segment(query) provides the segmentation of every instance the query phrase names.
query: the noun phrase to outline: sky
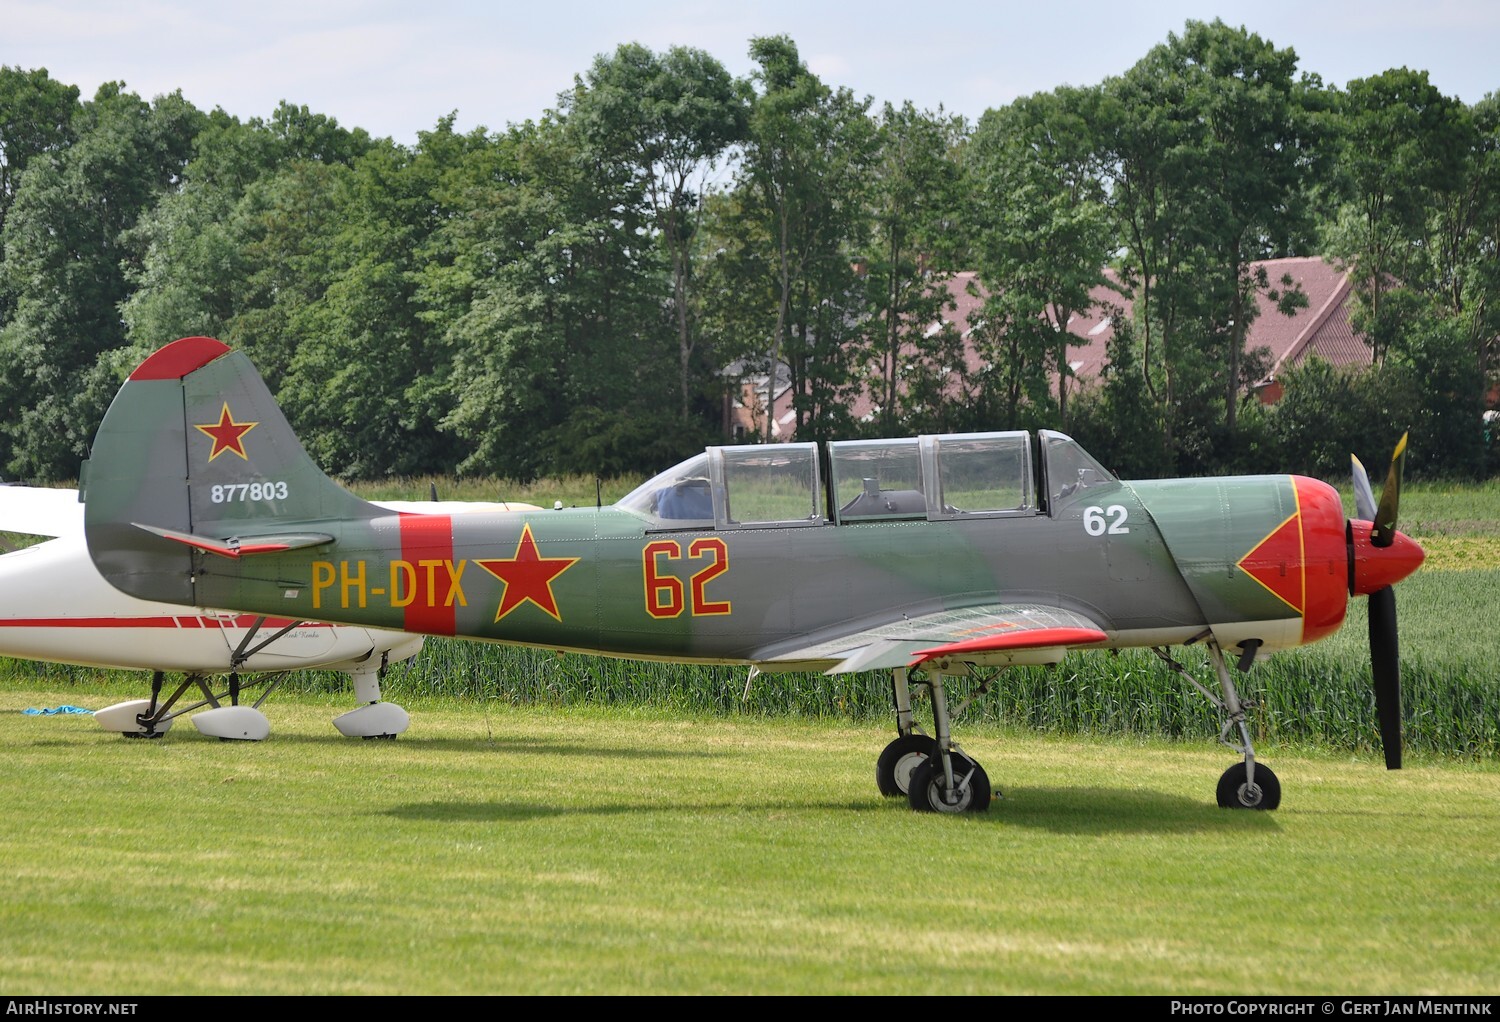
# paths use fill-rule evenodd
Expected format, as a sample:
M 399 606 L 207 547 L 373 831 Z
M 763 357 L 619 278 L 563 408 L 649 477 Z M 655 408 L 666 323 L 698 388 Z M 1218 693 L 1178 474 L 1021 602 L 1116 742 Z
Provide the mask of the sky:
M 0 0 L 0 64 L 27 70 L 42 68 L 89 99 L 102 82 L 119 81 L 146 100 L 178 90 L 199 109 L 221 108 L 242 120 L 269 116 L 283 100 L 407 146 L 451 113 L 460 132 L 537 120 L 597 57 L 631 41 L 660 53 L 679 45 L 707 51 L 737 77 L 753 71 L 747 45 L 757 35 L 790 35 L 808 66 L 827 84 L 884 102 L 960 114 L 973 121 L 990 108 L 1063 85 L 1090 86 L 1123 72 L 1191 20 L 1221 20 L 1298 54 L 1298 69 L 1336 86 L 1398 66 L 1425 71 L 1443 93 L 1471 104 L 1500 89 L 1500 4 L 1490 0 L 1270 0 L 1234 3 L 1121 0 L 973 0 L 947 6 L 885 0 L 742 0 L 574 0 L 516 3 L 506 0 L 261 0 L 253 3 L 194 0 Z

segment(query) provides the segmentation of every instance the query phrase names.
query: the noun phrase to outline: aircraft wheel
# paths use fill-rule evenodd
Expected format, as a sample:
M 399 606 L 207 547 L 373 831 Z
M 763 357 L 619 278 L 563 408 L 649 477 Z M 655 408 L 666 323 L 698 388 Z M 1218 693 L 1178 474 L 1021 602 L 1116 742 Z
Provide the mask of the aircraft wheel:
M 880 793 L 885 796 L 904 796 L 908 794 L 910 777 L 914 769 L 924 760 L 931 756 L 935 744 L 933 739 L 924 735 L 911 734 L 901 736 L 889 743 L 879 756 L 876 766 L 876 781 Z
M 960 792 L 956 802 L 950 803 L 943 799 L 941 787 L 941 762 L 935 755 L 927 757 L 912 770 L 910 778 L 909 803 L 914 810 L 950 813 L 987 811 L 992 795 L 989 778 L 980 765 L 956 753 L 952 758 L 957 781 L 961 781 L 972 769 L 967 788 Z
M 1220 778 L 1217 789 L 1217 804 L 1223 808 L 1274 810 L 1279 806 L 1281 794 L 1279 781 L 1274 773 L 1264 764 L 1257 762 L 1254 773 L 1254 786 L 1247 784 L 1247 766 L 1242 760 L 1230 767 Z

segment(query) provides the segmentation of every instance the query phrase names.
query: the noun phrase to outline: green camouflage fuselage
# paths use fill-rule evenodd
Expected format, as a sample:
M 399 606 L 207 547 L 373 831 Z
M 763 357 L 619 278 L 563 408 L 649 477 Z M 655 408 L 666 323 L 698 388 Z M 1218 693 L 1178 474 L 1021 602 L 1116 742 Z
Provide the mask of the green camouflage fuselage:
M 1336 490 L 1295 475 L 1138 482 L 1099 478 L 1064 500 L 1039 485 L 1032 506 L 972 519 L 942 515 L 936 505 L 882 519 L 842 520 L 829 493 L 816 493 L 819 511 L 806 520 L 752 526 L 698 521 L 686 526 L 626 507 L 444 515 L 398 515 L 375 508 L 333 484 L 308 458 L 248 360 L 206 339 L 188 339 L 148 360 L 122 389 L 100 430 L 83 482 L 90 552 L 107 580 L 133 596 L 174 603 L 634 657 L 817 667 L 824 658 L 795 656 L 825 640 L 945 611 L 1021 605 L 1058 608 L 1095 622 L 1111 646 L 1186 642 L 1210 629 L 1226 648 L 1254 638 L 1267 650 L 1320 638 L 1342 622 L 1349 575 L 1342 508 Z

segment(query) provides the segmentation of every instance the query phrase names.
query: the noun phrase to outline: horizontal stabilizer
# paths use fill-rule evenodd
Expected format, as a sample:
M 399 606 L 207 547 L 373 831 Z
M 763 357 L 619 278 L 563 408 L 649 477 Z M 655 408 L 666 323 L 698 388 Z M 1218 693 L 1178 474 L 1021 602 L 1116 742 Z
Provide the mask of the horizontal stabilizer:
M 331 535 L 319 533 L 302 533 L 221 539 L 199 536 L 132 522 L 135 527 L 158 536 L 223 557 L 235 559 L 245 556 L 301 549 L 332 543 L 335 539 Z

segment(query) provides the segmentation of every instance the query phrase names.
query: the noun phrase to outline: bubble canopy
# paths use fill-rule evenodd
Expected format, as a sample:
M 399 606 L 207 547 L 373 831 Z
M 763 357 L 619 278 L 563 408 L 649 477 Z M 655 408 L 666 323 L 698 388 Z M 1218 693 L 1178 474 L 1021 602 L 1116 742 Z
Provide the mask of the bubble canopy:
M 861 523 L 903 518 L 946 520 L 1048 514 L 1073 501 L 1083 491 L 1117 483 L 1116 479 L 1066 434 L 1043 430 L 1034 437 L 1027 430 L 936 435 L 904 438 L 711 447 L 646 481 L 621 499 L 616 506 L 650 521 L 656 528 L 730 528 Z

